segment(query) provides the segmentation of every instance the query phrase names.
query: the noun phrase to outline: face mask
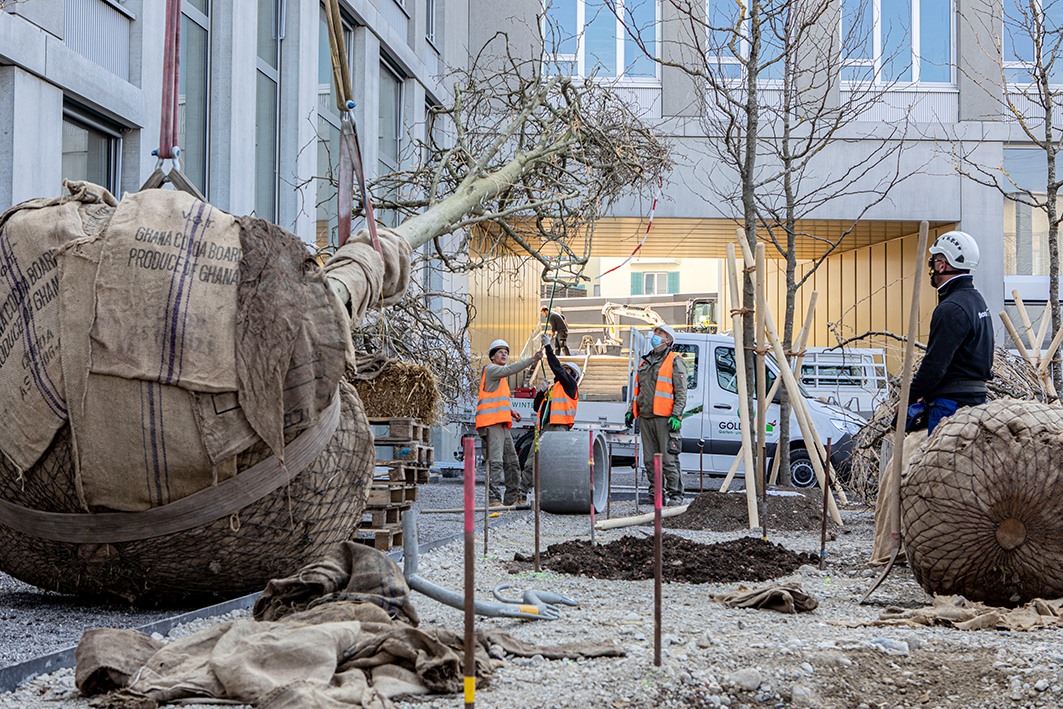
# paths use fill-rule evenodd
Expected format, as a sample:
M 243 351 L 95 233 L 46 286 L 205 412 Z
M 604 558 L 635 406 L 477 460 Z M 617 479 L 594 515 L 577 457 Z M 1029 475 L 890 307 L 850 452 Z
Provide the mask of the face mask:
M 658 335 L 653 335 L 650 339 L 651 347 L 655 348 L 659 347 L 663 342 L 662 338 Z

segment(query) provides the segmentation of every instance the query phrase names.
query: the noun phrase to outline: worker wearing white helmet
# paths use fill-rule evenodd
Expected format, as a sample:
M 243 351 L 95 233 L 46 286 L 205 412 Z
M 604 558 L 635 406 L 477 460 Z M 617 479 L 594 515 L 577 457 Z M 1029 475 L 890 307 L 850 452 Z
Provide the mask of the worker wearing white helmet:
M 505 340 L 497 339 L 491 343 L 488 350 L 489 362 L 482 371 L 475 420 L 476 429 L 486 445 L 487 465 L 487 489 L 489 505 L 494 506 L 502 504 L 511 505 L 524 502 L 521 490 L 519 461 L 510 430 L 514 420 L 520 422 L 520 414 L 512 410 L 508 377 L 532 366 L 543 358 L 542 352 L 538 351 L 530 358 L 509 364 L 509 345 Z M 505 492 L 504 499 L 501 488 L 503 477 L 505 481 Z
M 635 418 L 639 418 L 643 456 L 651 497 L 654 491 L 654 454 L 662 454 L 663 489 L 662 494 L 665 504 L 672 506 L 684 504 L 683 489 L 678 457 L 682 447 L 681 428 L 687 393 L 685 363 L 672 349 L 676 334 L 671 327 L 662 324 L 655 327 L 650 342 L 653 349 L 643 357 L 636 374 L 631 406 L 625 417 L 625 423 L 630 427 Z
M 579 398 L 578 386 L 581 376 L 581 371 L 577 364 L 570 362 L 562 363 L 556 356 L 547 337 L 544 333 L 541 340 L 545 351 L 546 360 L 555 378 L 553 385 L 538 392 L 533 403 L 539 417 L 540 434 L 552 431 L 567 430 L 571 429 L 575 422 Z M 525 460 L 521 478 L 522 491 L 526 494 L 532 490 L 534 454 L 530 451 Z
M 909 411 L 909 430 L 921 428 L 924 420 L 931 433 L 941 419 L 952 414 L 960 407 L 984 403 L 986 399 L 986 381 L 991 378 L 994 349 L 994 337 L 990 312 L 984 298 L 974 286 L 972 273 L 979 263 L 980 255 L 977 243 L 969 234 L 961 231 L 949 231 L 939 236 L 930 248 L 928 261 L 931 283 L 938 291 L 939 302 L 932 315 L 927 351 L 911 383 L 910 398 L 915 402 Z

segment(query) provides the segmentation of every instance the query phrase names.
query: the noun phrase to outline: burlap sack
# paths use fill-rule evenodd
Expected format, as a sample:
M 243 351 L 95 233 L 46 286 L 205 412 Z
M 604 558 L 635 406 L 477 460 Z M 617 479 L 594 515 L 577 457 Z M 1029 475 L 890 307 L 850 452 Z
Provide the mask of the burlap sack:
M 93 372 L 128 379 L 142 379 L 204 392 L 238 391 L 234 342 L 240 258 L 240 231 L 233 217 L 180 191 L 151 190 L 124 196 L 107 227 L 96 280 L 84 285 L 84 298 L 95 294 L 96 308 L 91 330 Z
M 3 404 L 4 425 L 0 427 L 0 452 L 21 472 L 35 464 L 67 419 L 67 401 L 60 355 L 60 307 L 58 270 L 53 250 L 71 241 L 94 233 L 113 211 L 116 203 L 113 196 L 101 187 L 87 183 L 65 183 L 71 193 L 60 198 L 35 200 L 18 205 L 0 217 L 0 400 Z
M 393 304 L 403 297 L 410 278 L 411 250 L 408 241 L 387 228 L 381 228 L 377 231 L 383 257 L 375 251 L 368 230 L 360 230 L 326 262 L 324 269 L 329 278 L 333 278 L 342 282 L 351 296 L 350 306 L 351 318 L 356 322 L 360 321 L 368 308 Z

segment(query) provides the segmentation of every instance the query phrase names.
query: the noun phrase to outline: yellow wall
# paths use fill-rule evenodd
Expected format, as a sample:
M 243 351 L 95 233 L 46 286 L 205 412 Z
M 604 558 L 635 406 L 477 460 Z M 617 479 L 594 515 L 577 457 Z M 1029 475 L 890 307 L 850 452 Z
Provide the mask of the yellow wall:
M 509 256 L 490 261 L 486 267 L 472 271 L 469 277 L 470 296 L 475 309 L 469 328 L 471 350 L 474 366 L 479 367 L 484 363 L 489 343 L 498 338 L 504 339 L 511 345 L 511 357 L 516 358 L 530 335 L 538 327 L 540 315 L 539 288 L 541 268 L 526 263 L 526 259 Z

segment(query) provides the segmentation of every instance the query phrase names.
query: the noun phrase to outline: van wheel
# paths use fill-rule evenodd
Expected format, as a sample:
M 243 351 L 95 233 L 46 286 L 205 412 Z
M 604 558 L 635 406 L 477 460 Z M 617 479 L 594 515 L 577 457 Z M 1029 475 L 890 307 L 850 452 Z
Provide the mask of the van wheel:
M 793 487 L 798 488 L 808 488 L 815 487 L 818 481 L 807 450 L 803 448 L 790 450 L 790 482 Z

